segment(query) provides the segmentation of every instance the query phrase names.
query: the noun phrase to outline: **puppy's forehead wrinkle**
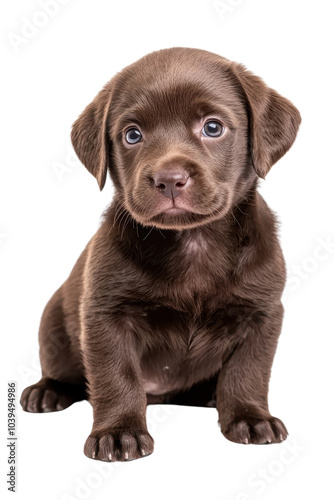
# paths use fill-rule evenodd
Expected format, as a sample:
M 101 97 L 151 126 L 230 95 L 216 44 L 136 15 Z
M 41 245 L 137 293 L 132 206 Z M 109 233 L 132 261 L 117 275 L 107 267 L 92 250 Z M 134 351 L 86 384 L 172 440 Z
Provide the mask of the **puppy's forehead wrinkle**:
M 232 127 L 237 125 L 239 115 L 243 114 L 244 108 L 238 98 L 238 90 L 234 87 L 233 82 L 228 76 L 216 73 L 214 78 L 209 78 L 207 74 L 199 75 L 185 74 L 181 72 L 172 79 L 164 78 L 161 81 L 159 73 L 151 76 L 143 82 L 141 77 L 134 75 L 128 79 L 120 80 L 115 96 L 112 114 L 125 122 L 136 121 L 148 126 L 155 120 L 168 119 L 175 119 L 175 116 L 183 116 L 184 119 L 188 118 L 194 119 L 203 115 L 220 113 Z
M 240 113 L 233 112 L 229 106 L 224 105 L 223 100 L 219 104 L 216 100 L 210 99 L 192 100 L 180 92 L 176 98 L 173 94 L 171 98 L 167 93 L 162 99 L 157 99 L 156 96 L 147 97 L 145 104 L 134 106 L 127 109 L 121 114 L 116 123 L 116 128 L 120 129 L 124 127 L 128 124 L 136 124 L 147 129 L 156 128 L 159 124 L 168 125 L 175 125 L 177 123 L 183 123 L 189 126 L 205 117 L 210 116 L 214 118 L 220 119 L 231 129 L 236 129 L 240 122 Z
M 135 124 L 142 127 L 147 130 L 154 129 L 160 125 L 167 126 L 185 125 L 188 127 L 208 116 L 222 120 L 225 126 L 231 129 L 236 129 L 242 121 L 242 115 L 241 110 L 234 109 L 224 103 L 223 97 L 218 102 L 217 99 L 194 96 L 193 98 L 182 92 L 176 93 L 167 91 L 164 95 L 159 92 L 160 98 L 155 95 L 148 95 L 142 96 L 140 105 L 136 104 L 124 109 L 115 121 L 115 129 L 120 130 L 130 124 Z

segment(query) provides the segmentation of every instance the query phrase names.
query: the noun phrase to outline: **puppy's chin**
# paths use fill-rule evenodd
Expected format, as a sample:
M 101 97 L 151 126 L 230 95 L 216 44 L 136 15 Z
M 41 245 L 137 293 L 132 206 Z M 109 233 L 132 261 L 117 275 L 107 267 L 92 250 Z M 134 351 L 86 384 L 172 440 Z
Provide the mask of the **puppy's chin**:
M 177 214 L 165 213 L 159 214 L 146 221 L 145 225 L 155 227 L 161 229 L 168 229 L 179 230 L 186 229 L 199 226 L 205 224 L 213 219 L 208 215 L 202 215 L 196 214 L 189 212 L 181 214 Z
M 125 197 L 124 203 L 125 207 L 136 221 L 142 225 L 164 229 L 181 230 L 200 226 L 219 219 L 223 218 L 229 210 L 231 204 L 232 194 L 231 190 L 225 188 L 223 192 L 215 193 L 210 200 L 202 207 L 194 205 L 191 201 L 186 200 L 181 197 L 176 198 L 173 202 L 162 199 L 160 203 L 150 203 L 150 199 L 145 206 L 142 200 L 135 200 L 132 193 Z
M 145 226 L 155 227 L 161 229 L 180 230 L 197 227 L 208 223 L 209 222 L 222 218 L 227 212 L 227 208 L 225 206 L 206 214 L 201 214 L 175 208 L 159 213 L 150 217 L 144 217 L 131 210 L 130 211 L 134 219 L 139 223 Z

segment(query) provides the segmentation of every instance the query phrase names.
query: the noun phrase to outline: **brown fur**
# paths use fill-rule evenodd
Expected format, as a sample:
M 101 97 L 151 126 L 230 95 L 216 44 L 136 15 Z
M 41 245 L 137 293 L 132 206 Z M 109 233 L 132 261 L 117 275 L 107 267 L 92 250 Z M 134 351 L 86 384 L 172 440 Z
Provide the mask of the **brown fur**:
M 50 300 L 42 317 L 39 336 L 42 380 L 24 391 L 21 400 L 25 411 L 42 412 L 58 410 L 88 396 L 94 411 L 94 426 L 85 446 L 86 456 L 102 460 L 130 460 L 153 452 L 153 440 L 147 430 L 145 416 L 147 403 L 159 403 L 217 406 L 222 433 L 230 440 L 241 443 L 279 442 L 288 436 L 284 423 L 269 414 L 267 399 L 269 378 L 283 316 L 281 297 L 285 281 L 285 264 L 277 238 L 275 217 L 256 190 L 258 177 L 265 177 L 272 165 L 282 157 L 294 142 L 300 122 L 300 115 L 293 105 L 240 65 L 205 51 L 175 48 L 150 54 L 117 74 L 84 111 L 73 126 L 72 141 L 79 158 L 103 188 L 108 170 L 115 186 L 115 198 L 104 215 L 100 228 L 81 255 L 68 279 Z M 220 121 L 226 128 L 221 138 L 203 137 L 201 130 L 208 117 Z M 126 144 L 124 133 L 132 125 L 140 128 L 144 141 L 133 145 Z M 174 183 L 177 176 L 182 176 L 171 196 L 164 195 L 164 180 Z M 167 212 L 175 206 L 178 212 Z

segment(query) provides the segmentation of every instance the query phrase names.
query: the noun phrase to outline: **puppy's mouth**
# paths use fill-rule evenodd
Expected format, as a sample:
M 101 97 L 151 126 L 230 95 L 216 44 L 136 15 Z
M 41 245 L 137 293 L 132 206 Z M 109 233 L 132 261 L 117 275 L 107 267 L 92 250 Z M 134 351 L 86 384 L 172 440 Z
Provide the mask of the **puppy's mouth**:
M 159 203 L 157 207 L 154 211 L 155 213 L 150 216 L 149 219 L 150 220 L 153 218 L 161 216 L 170 217 L 184 216 L 192 214 L 203 215 L 198 209 L 188 202 L 186 202 L 180 197 L 170 199 L 164 199 Z
M 179 215 L 187 213 L 189 213 L 188 210 L 186 210 L 182 208 L 179 208 L 174 206 L 172 207 L 167 209 L 161 212 L 161 214 L 164 214 Z
M 210 221 L 221 217 L 226 213 L 228 204 L 227 199 L 224 204 L 216 202 L 210 203 L 210 207 L 201 210 L 196 207 L 188 206 L 188 204 L 184 204 L 178 200 L 173 200 L 173 203 L 168 204 L 167 206 L 161 207 L 155 210 L 140 210 L 133 202 L 127 203 L 128 209 L 136 221 L 145 226 L 151 226 L 162 229 L 170 229 L 179 230 L 199 226 L 205 224 Z
M 203 224 L 207 222 L 211 219 L 210 214 L 201 214 L 190 211 L 183 209 L 176 208 L 172 208 L 164 211 L 147 219 L 144 223 L 146 225 L 154 226 L 161 229 L 181 229 L 193 227 Z

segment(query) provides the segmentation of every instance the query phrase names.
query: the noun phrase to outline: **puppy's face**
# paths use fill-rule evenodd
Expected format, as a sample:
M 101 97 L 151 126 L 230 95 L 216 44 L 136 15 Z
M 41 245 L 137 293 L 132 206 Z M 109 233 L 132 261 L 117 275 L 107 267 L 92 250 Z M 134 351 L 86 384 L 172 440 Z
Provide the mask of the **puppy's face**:
M 300 120 L 299 114 L 292 104 L 267 87 L 263 82 L 240 66 L 208 52 L 190 49 L 169 49 L 151 54 L 126 68 L 111 81 L 88 107 L 74 125 L 72 139 L 79 158 L 96 177 L 102 190 L 108 167 L 124 206 L 139 223 L 150 226 L 178 229 L 201 225 L 225 215 L 233 204 L 241 200 L 258 175 L 263 177 L 274 163 L 285 153 L 294 140 Z
M 176 57 L 169 57 L 168 65 L 160 53 L 149 65 L 142 61 L 134 65 L 121 76 L 114 91 L 115 105 L 112 110 L 110 133 L 114 152 L 114 163 L 118 166 L 120 183 L 124 194 L 124 203 L 135 219 L 145 225 L 152 225 L 162 228 L 181 228 L 202 224 L 214 218 L 222 217 L 230 207 L 234 197 L 236 184 L 242 175 L 247 179 L 256 174 L 251 168 L 247 169 L 247 116 L 242 102 L 228 80 L 224 79 L 223 72 L 210 71 L 210 66 L 195 60 L 180 60 Z

